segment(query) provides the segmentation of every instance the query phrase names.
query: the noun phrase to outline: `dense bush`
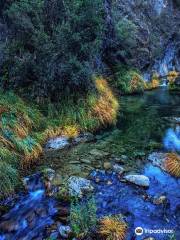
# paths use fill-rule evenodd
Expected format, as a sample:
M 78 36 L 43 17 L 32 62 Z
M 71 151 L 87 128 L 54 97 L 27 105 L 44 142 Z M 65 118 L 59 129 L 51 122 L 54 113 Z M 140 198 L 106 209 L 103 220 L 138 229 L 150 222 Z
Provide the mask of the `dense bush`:
M 123 66 L 118 66 L 115 83 L 114 83 L 117 88 L 123 93 L 128 94 L 135 93 L 139 93 L 144 91 L 145 84 L 143 79 L 141 75 L 137 70 L 128 68 L 129 67 Z
M 12 30 L 12 35 L 7 44 L 6 53 L 6 59 L 4 63 L 4 68 L 3 72 L 4 76 L 2 84 L 5 89 L 15 89 L 21 93 L 33 96 L 39 103 L 46 99 L 55 100 L 59 100 L 64 93 L 74 95 L 86 93 L 93 88 L 92 75 L 94 71 L 93 66 L 93 61 L 101 43 L 102 15 L 102 11 L 101 0 L 92 1 L 88 0 L 82 1 L 72 0 L 74 1 L 28 0 L 22 0 L 18 1 L 14 1 L 5 12 L 9 25 Z

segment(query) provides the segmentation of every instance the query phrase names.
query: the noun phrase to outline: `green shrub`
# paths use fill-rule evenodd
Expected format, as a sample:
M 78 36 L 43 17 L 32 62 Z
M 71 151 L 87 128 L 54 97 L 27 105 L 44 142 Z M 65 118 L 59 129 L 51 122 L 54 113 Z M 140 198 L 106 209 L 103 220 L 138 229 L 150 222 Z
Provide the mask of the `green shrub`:
M 145 83 L 142 77 L 138 71 L 134 69 L 130 69 L 124 66 L 119 66 L 121 67 L 118 67 L 115 80 L 115 86 L 123 93 L 127 94 L 134 93 L 138 93 L 143 92 L 145 87 Z
M 92 227 L 96 226 L 97 221 L 96 212 L 96 204 L 94 198 L 90 198 L 85 202 L 79 203 L 76 201 L 71 203 L 70 218 L 70 222 L 74 233 L 78 236 L 81 234 L 86 234 Z

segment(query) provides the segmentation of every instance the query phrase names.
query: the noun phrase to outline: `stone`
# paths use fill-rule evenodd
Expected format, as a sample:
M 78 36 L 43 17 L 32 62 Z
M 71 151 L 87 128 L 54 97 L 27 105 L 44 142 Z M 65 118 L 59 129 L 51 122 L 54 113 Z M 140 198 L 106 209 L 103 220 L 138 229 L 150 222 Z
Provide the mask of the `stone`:
M 59 233 L 61 236 L 62 237 L 67 239 L 72 231 L 70 227 L 71 226 L 67 226 L 60 224 L 58 224 L 58 229 Z
M 153 203 L 157 205 L 163 204 L 167 202 L 167 200 L 166 196 L 163 195 L 158 198 L 154 198 L 153 200 Z
M 97 149 L 92 149 L 89 153 L 95 157 L 99 158 L 108 156 L 109 154 L 109 153 L 102 151 L 101 151 Z
M 104 162 L 103 164 L 103 168 L 106 170 L 111 170 L 112 169 L 112 165 L 111 162 Z
M 118 174 L 121 175 L 123 174 L 125 170 L 124 169 L 123 167 L 118 164 L 114 164 L 113 167 L 113 171 Z
M 49 140 L 46 145 L 45 148 L 48 149 L 55 149 L 53 150 L 63 149 L 68 146 L 70 145 L 69 140 L 69 138 L 62 136 L 61 137 L 57 137 Z
M 85 134 L 80 134 L 79 136 L 74 139 L 74 143 L 78 144 L 79 143 L 91 142 L 95 140 L 95 136 L 93 134 L 89 133 L 83 133 Z
M 163 117 L 165 118 L 162 118 L 168 122 L 175 124 L 180 124 L 180 117 Z
M 147 237 L 149 238 L 145 238 L 142 240 L 156 240 L 156 239 L 152 237 Z
M 47 180 L 50 181 L 52 181 L 55 176 L 55 171 L 53 169 L 49 168 L 46 168 L 42 170 L 43 177 Z
M 154 152 L 150 154 L 147 159 L 155 166 L 159 167 L 163 170 L 165 170 L 164 163 L 166 159 L 166 153 L 158 152 Z
M 54 233 L 53 231 L 50 235 L 50 239 L 58 239 L 58 236 L 59 234 L 56 230 Z
M 87 159 L 89 158 L 85 159 L 81 159 L 81 162 L 87 164 L 91 164 L 91 159 Z
M 70 196 L 82 197 L 84 193 L 91 192 L 94 190 L 93 185 L 92 187 L 91 181 L 84 178 L 73 176 L 71 176 L 68 180 L 69 192 Z
M 149 187 L 150 183 L 150 181 L 148 177 L 143 175 L 126 175 L 124 178 L 125 180 L 136 185 L 144 187 Z
M 20 223 L 18 223 L 18 220 L 9 220 L 2 222 L 0 225 L 0 232 L 2 231 L 10 233 L 11 232 L 17 231 L 21 226 L 20 227 Z
M 56 174 L 54 178 L 53 179 L 51 184 L 54 186 L 60 186 L 62 184 L 63 180 L 62 176 L 60 174 Z

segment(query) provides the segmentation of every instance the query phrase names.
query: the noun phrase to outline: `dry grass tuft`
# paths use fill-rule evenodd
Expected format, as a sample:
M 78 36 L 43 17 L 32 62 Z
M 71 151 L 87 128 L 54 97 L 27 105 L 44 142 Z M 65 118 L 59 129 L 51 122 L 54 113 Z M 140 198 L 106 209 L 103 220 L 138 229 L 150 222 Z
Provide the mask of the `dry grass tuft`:
M 179 75 L 179 73 L 175 71 L 170 71 L 167 76 L 167 78 L 170 84 L 174 83 L 176 79 Z
M 166 156 L 165 164 L 165 168 L 167 171 L 168 172 L 172 175 L 176 177 L 180 177 L 180 156 L 178 154 L 174 153 L 168 153 Z
M 95 80 L 97 91 L 98 89 L 99 96 L 92 106 L 92 115 L 99 119 L 100 121 L 103 125 L 107 125 L 115 122 L 116 121 L 117 113 L 119 108 L 119 104 L 112 92 L 112 91 L 108 85 L 107 81 L 102 78 L 97 78 L 96 81 Z
M 125 222 L 121 221 L 116 217 L 106 217 L 102 219 L 101 218 L 100 224 L 100 228 L 99 232 L 103 239 L 108 240 L 125 240 L 126 235 L 127 231 L 127 224 Z

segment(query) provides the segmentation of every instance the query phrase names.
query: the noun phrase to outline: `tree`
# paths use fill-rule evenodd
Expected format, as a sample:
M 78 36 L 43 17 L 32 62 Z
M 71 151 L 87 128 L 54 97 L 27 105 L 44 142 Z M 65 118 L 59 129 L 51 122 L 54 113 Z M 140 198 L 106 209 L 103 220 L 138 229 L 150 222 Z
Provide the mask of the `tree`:
M 77 95 L 77 93 L 81 94 L 85 94 L 93 87 L 92 76 L 94 72 L 93 63 L 95 57 L 101 45 L 102 27 L 102 4 L 101 0 L 97 0 L 93 1 L 89 0 L 36 0 L 20 0 L 12 3 L 6 12 L 9 24 L 12 31 L 12 36 L 7 45 L 6 58 L 4 64 L 5 71 L 8 72 L 8 76 L 2 84 L 6 88 L 13 88 L 24 94 L 33 96 L 39 101 L 44 101 L 46 98 L 56 102 L 66 94 Z

